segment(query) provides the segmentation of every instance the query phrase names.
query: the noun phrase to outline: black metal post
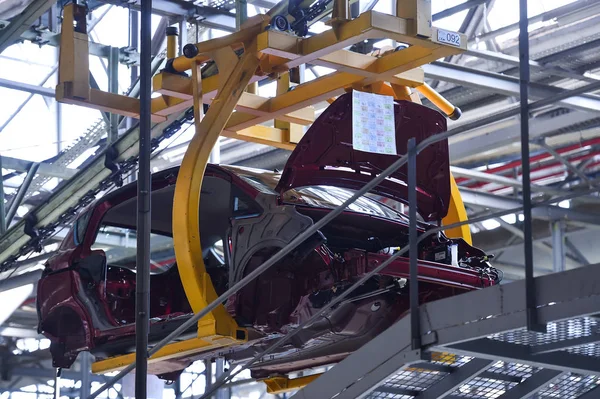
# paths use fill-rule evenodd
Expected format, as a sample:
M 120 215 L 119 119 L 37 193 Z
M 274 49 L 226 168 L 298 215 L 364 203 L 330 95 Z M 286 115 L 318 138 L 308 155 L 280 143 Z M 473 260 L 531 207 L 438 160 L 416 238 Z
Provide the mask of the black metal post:
M 118 80 L 119 58 L 120 54 L 118 47 L 110 47 L 109 58 L 108 75 L 109 91 L 112 93 L 118 94 L 119 89 Z M 115 113 L 110 113 L 109 122 L 110 120 L 110 129 L 108 135 L 108 143 L 114 143 L 118 138 L 118 133 L 119 115 Z
M 135 394 L 136 399 L 147 399 L 147 372 L 148 350 L 150 265 L 150 259 L 151 197 L 151 183 L 150 158 L 151 152 L 151 106 L 151 30 L 152 0 L 142 0 L 141 5 L 141 19 L 140 90 L 140 129 L 139 152 L 139 166 L 137 192 L 137 233 L 136 282 L 136 361 Z
M 130 41 L 129 46 L 134 48 L 137 50 L 139 46 L 139 20 L 138 11 L 134 10 L 130 10 L 129 14 L 130 22 Z M 130 74 L 131 86 L 134 85 L 138 78 L 138 68 L 135 64 L 130 67 Z
M 409 213 L 409 291 L 410 303 L 411 327 L 412 349 L 415 350 L 421 348 L 420 336 L 419 303 L 418 280 L 418 267 L 417 258 L 418 254 L 417 219 L 417 208 L 416 165 L 416 159 L 417 155 L 415 138 L 408 139 L 408 191 Z
M 529 49 L 528 29 L 527 0 L 520 0 L 519 41 L 520 97 L 521 140 L 523 209 L 524 220 L 523 224 L 524 240 L 524 255 L 526 287 L 527 327 L 530 330 L 545 331 L 544 327 L 539 325 L 537 321 L 536 308 L 536 299 L 533 270 L 532 225 L 532 215 L 530 166 L 529 143 L 529 119 L 528 86 L 530 78 Z
M 129 15 L 130 35 L 129 46 L 139 52 L 139 18 L 138 11 L 134 10 L 130 10 Z M 138 79 L 138 66 L 132 65 L 130 68 L 130 90 L 133 89 Z M 128 129 L 132 128 L 136 122 L 134 118 L 126 118 L 127 128 Z
M 0 154 L 0 235 L 3 235 L 6 231 L 6 223 L 5 204 L 4 183 L 2 173 L 2 158 Z
M 205 391 L 209 390 L 211 388 L 212 384 L 212 361 L 209 359 L 204 361 L 205 369 L 204 373 L 205 379 Z

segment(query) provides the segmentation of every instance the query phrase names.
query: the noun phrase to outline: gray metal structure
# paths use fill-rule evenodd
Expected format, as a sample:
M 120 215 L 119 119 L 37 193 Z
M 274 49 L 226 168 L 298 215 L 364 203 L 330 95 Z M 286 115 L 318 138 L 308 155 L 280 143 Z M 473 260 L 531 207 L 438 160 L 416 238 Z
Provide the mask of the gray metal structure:
M 406 317 L 293 396 L 298 399 L 311 398 L 445 398 L 593 398 L 600 394 L 600 333 L 600 321 L 596 316 L 600 308 L 600 287 L 597 283 L 600 271 L 597 264 L 573 270 L 535 278 L 536 291 L 535 304 L 538 310 L 538 321 L 547 325 L 547 333 L 527 331 L 527 315 L 525 303 L 525 281 L 518 281 L 426 304 L 419 307 L 422 348 L 414 351 L 411 346 L 410 318 Z
M 600 5 L 594 0 L 580 0 L 529 18 L 528 23 L 547 24 L 528 33 L 529 56 L 520 53 L 516 39 L 498 40 L 518 27 L 517 23 L 491 31 L 487 18 L 495 0 L 470 0 L 433 15 L 434 22 L 467 9 L 461 28 L 475 45 L 465 54 L 425 66 L 426 78 L 465 112 L 462 120 L 450 123 L 450 149 L 453 168 L 469 213 L 479 221 L 474 224 L 474 244 L 497 255 L 495 265 L 505 271 L 506 281 L 556 272 L 529 281 L 529 307 L 537 310 L 537 324 L 547 325 L 547 333 L 527 331 L 525 280 L 421 306 L 411 317 L 418 322 L 416 326 L 407 317 L 302 390 L 295 397 L 452 398 L 600 398 L 598 357 L 600 328 L 594 315 L 600 313 L 600 298 L 593 281 L 598 280 L 597 264 L 600 260 L 595 239 L 600 221 L 598 190 L 600 163 L 600 45 Z M 2 166 L 6 171 L 0 194 L 5 195 L 11 217 L 21 205 L 38 218 L 38 227 L 58 223 L 64 213 L 107 186 L 111 172 L 103 166 L 107 147 L 103 138 L 109 130 L 119 162 L 126 163 L 138 156 L 139 131 L 135 126 L 124 133 L 125 118 L 112 118 L 109 124 L 102 119 L 83 133 L 79 141 L 47 161 L 35 163 L 2 154 Z M 177 0 L 153 0 L 154 13 L 163 17 L 152 45 L 152 72 L 161 67 L 162 30 L 170 23 L 185 27 L 187 22 L 202 29 L 236 30 L 236 15 L 231 12 L 246 2 L 216 1 L 205 3 Z M 0 30 L 0 52 L 19 39 L 45 46 L 58 46 L 57 10 L 54 1 L 33 0 L 23 13 Z M 267 168 L 282 167 L 289 153 L 258 145 L 224 140 L 220 144 L 220 162 Z M 12 357 L 10 382 L 0 382 L 0 390 L 19 392 L 19 387 L 53 378 L 46 349 Z M 138 96 L 137 67 L 139 57 L 135 48 L 116 49 L 97 43 L 90 43 L 90 53 L 107 59 L 112 91 L 125 78 L 114 73 L 118 63 L 132 65 L 130 96 Z M 19 338 L 37 337 L 35 313 L 31 306 L 21 306 L 0 328 L 0 347 L 9 352 Z M 37 281 L 40 263 L 54 251 L 48 245 L 44 252 L 14 263 L 0 274 L 0 292 Z M 0 238 L 0 264 L 8 260 L 31 239 L 25 233 L 26 220 L 18 216 L 7 218 L 8 232 Z M 56 70 L 38 85 L 0 79 L 0 86 L 30 93 L 17 112 L 34 96 L 54 97 L 54 89 L 43 86 Z M 525 208 L 530 198 L 533 206 L 531 225 L 520 221 L 516 210 L 514 223 L 498 218 L 497 212 Z M 519 141 L 523 119 L 529 119 L 529 132 L 522 143 L 531 143 L 531 162 L 521 162 Z M 98 383 L 107 379 L 87 374 L 89 359 L 83 359 L 81 372 L 66 371 L 64 377 Z M 100 144 L 100 148 L 75 170 L 65 167 L 87 150 Z M 177 163 L 179 159 L 153 155 L 152 166 L 161 169 Z M 181 115 L 153 128 L 151 138 L 160 138 Z M 250 6 L 269 8 L 276 4 L 270 0 L 249 0 Z M 487 230 L 481 223 L 488 216 L 499 223 L 501 228 Z M 526 105 L 519 117 L 518 97 L 543 101 Z M 132 21 L 137 21 L 140 0 L 130 3 Z M 519 67 L 530 69 L 530 79 L 518 79 Z M 61 182 L 51 193 L 45 188 L 52 178 Z M 76 390 L 61 390 L 61 394 L 73 397 L 81 395 Z M 558 207 L 559 199 L 569 197 L 569 208 Z M 0 125 L 0 133 L 14 119 L 16 112 Z M 524 256 L 523 245 L 532 246 L 530 261 Z M 43 368 L 24 366 L 33 357 Z M 530 167 L 532 182 L 529 195 L 526 169 Z M 57 139 L 60 143 L 61 123 L 57 122 Z M 139 43 L 135 34 L 131 37 L 132 47 Z M 317 76 L 319 71 L 311 66 L 307 69 Z M 89 23 L 91 29 L 104 15 Z

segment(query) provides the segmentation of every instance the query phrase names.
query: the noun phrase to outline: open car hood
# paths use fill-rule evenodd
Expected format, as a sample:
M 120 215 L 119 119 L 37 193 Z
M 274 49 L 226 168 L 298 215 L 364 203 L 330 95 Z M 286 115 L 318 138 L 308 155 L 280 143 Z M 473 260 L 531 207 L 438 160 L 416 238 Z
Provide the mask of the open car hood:
M 341 96 L 326 109 L 311 126 L 298 144 L 288 160 L 276 189 L 281 193 L 293 188 L 306 186 L 327 185 L 357 190 L 396 161 L 400 156 L 371 153 L 354 150 L 352 144 L 352 92 Z M 417 157 L 417 198 L 419 214 L 427 221 L 441 220 L 447 214 L 450 195 L 449 153 L 447 139 L 426 147 Z M 399 154 L 407 154 L 407 142 L 409 138 L 415 137 L 417 144 L 430 136 L 446 131 L 446 118 L 440 113 L 421 105 L 405 101 L 396 101 L 394 105 L 396 136 L 396 149 Z M 372 192 L 407 204 L 407 166 L 405 165 L 376 187 Z

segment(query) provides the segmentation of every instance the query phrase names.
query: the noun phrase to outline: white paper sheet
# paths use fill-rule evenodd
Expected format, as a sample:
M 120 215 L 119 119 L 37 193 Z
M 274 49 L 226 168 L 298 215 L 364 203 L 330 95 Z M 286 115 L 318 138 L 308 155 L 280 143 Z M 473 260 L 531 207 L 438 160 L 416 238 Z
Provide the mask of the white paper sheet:
M 353 148 L 356 150 L 374 153 L 393 155 L 397 155 L 395 134 L 394 105 L 393 97 L 362 92 L 355 90 L 353 92 Z

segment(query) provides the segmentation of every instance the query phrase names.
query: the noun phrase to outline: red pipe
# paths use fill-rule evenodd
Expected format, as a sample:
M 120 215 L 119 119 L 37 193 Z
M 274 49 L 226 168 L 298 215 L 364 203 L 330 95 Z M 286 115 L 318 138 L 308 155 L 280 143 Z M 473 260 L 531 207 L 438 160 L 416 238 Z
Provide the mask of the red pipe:
M 588 159 L 592 158 L 600 154 L 600 152 L 594 152 L 587 154 L 581 155 L 570 159 L 571 162 L 584 161 Z M 536 168 L 531 170 L 531 173 L 533 173 L 563 165 L 561 162 L 556 162 L 551 164 Z M 540 176 L 532 178 L 532 182 L 542 180 L 552 176 L 555 176 L 559 174 L 564 174 L 565 170 L 547 175 Z M 499 187 L 492 190 L 493 192 L 507 188 L 506 187 Z M 484 183 L 484 184 L 477 186 L 478 189 L 490 183 Z
M 531 179 L 532 184 L 533 183 L 553 177 L 560 175 L 565 175 L 565 170 L 561 171 Z M 506 186 L 504 187 L 500 187 L 493 189 L 488 192 L 492 193 L 496 193 L 509 187 Z
M 578 149 L 590 145 L 600 144 L 600 138 L 595 138 L 583 142 L 570 145 L 556 150 L 560 154 Z M 484 173 L 497 174 L 500 172 L 515 168 L 521 166 L 522 162 L 520 160 L 516 160 L 500 166 L 483 171 Z M 541 153 L 530 158 L 530 162 L 537 162 L 546 159 L 546 158 L 551 159 L 553 155 L 546 153 Z M 460 183 L 469 180 L 469 178 L 458 178 L 455 182 Z M 474 188 L 478 188 L 483 184 L 478 184 L 476 185 L 470 185 L 467 187 Z M 487 183 L 483 183 L 484 186 Z

